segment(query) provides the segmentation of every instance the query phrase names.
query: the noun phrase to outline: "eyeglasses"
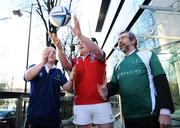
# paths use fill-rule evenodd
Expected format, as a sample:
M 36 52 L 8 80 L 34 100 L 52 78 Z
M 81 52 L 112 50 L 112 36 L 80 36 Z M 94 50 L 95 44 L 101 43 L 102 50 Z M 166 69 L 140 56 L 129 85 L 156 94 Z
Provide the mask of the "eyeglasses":
M 125 36 L 120 36 L 120 39 L 119 37 L 118 42 L 121 42 L 119 41 L 126 39 L 124 38 L 129 38 L 129 36 L 127 35 L 123 35 Z

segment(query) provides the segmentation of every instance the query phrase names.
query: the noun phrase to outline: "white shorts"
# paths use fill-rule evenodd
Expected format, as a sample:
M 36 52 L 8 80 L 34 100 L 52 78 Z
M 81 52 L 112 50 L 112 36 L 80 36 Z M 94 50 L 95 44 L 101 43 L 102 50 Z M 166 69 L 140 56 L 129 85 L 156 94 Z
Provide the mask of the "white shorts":
M 95 124 L 104 124 L 114 122 L 115 119 L 114 118 L 112 111 L 111 104 L 106 102 L 107 103 L 103 103 L 88 105 L 74 105 L 73 109 L 74 111 L 74 118 L 73 123 L 77 125 L 85 125 L 94 123 Z

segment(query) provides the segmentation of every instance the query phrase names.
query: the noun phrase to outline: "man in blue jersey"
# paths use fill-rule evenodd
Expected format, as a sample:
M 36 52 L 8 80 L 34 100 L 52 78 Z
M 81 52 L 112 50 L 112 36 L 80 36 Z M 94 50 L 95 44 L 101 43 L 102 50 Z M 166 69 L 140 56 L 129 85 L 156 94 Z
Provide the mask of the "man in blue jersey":
M 174 109 L 171 95 L 169 85 L 167 80 L 166 75 L 156 54 L 150 51 L 141 51 L 137 50 L 137 41 L 135 36 L 132 32 L 125 31 L 119 34 L 118 44 L 120 49 L 124 54 L 123 59 L 115 66 L 112 77 L 111 81 L 105 85 L 101 88 L 99 88 L 99 92 L 104 99 L 116 94 L 120 94 L 121 97 L 122 111 L 124 118 L 126 128 L 168 128 L 171 122 L 170 114 L 174 112 Z
M 65 76 L 61 71 L 60 69 L 56 68 L 55 64 L 56 56 L 56 50 L 54 45 L 52 43 L 52 46 L 50 47 L 45 48 L 42 55 L 42 61 L 38 64 L 36 65 L 32 65 L 25 73 L 24 78 L 26 81 L 30 81 L 31 85 L 30 92 L 29 107 L 28 105 L 27 113 L 26 128 L 62 128 L 62 126 L 60 116 L 60 87 L 61 86 L 66 90 L 70 90 L 71 88 L 72 82 L 70 79 L 67 83 L 67 80 Z

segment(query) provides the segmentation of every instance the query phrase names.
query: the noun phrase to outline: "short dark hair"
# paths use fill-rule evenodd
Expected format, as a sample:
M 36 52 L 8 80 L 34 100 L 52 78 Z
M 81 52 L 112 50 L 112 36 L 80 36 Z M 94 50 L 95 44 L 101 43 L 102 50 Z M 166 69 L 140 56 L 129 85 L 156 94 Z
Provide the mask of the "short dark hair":
M 135 34 L 126 30 L 119 33 L 121 34 L 118 35 L 124 34 L 122 33 L 127 33 L 130 40 L 134 40 L 135 41 L 135 45 L 134 43 L 135 48 L 137 48 L 138 43 L 137 45 L 137 40 Z

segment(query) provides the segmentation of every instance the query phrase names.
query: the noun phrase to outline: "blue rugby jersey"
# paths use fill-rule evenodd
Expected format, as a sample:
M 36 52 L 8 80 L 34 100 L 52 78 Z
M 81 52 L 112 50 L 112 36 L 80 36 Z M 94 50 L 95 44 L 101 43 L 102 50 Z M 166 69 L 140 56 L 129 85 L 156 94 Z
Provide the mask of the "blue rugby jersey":
M 42 123 L 45 124 L 47 123 L 47 125 L 59 123 L 59 119 L 60 113 L 59 111 L 60 107 L 60 86 L 63 86 L 67 81 L 67 80 L 64 74 L 63 75 L 60 69 L 53 68 L 47 73 L 45 67 L 43 67 L 39 73 L 35 78 L 30 81 L 31 85 L 30 96 L 29 105 L 27 111 L 27 116 L 29 121 L 31 121 L 36 124 L 41 125 Z

